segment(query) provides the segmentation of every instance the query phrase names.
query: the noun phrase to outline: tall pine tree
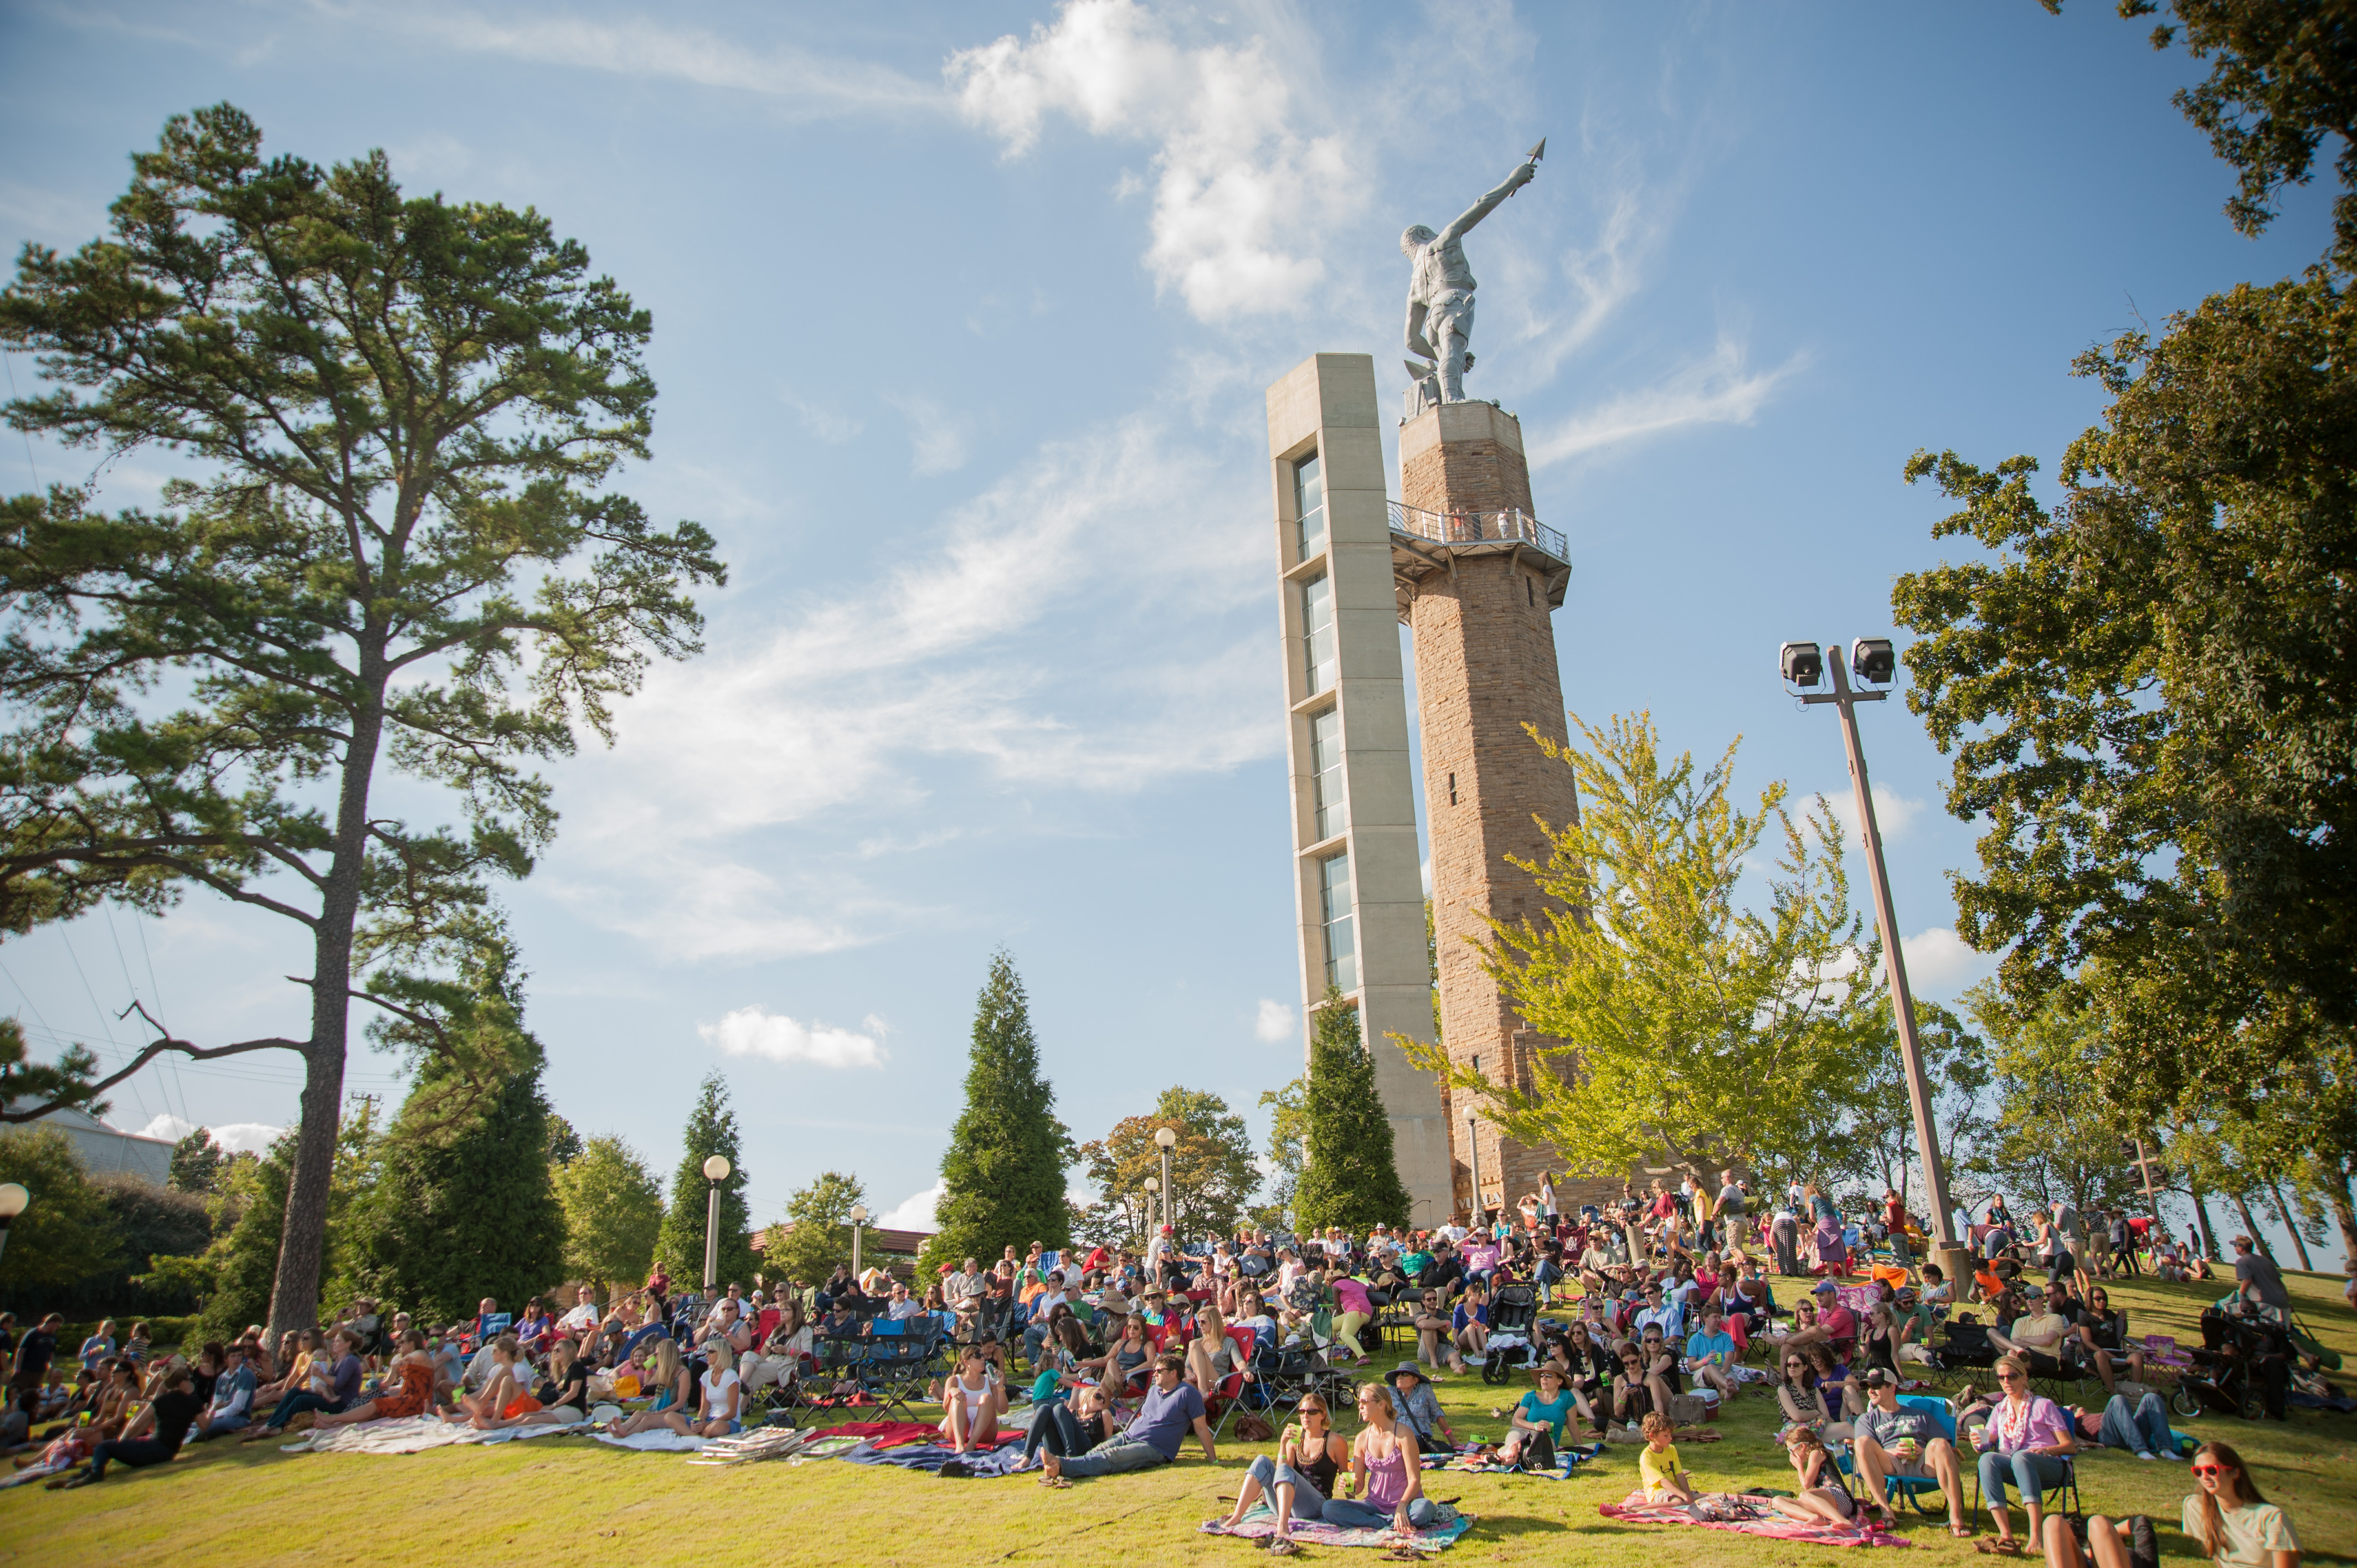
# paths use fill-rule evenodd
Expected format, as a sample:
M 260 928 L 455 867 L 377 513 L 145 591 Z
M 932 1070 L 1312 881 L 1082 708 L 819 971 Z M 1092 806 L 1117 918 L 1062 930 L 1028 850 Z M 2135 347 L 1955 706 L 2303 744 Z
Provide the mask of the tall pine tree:
M 470 1316 L 486 1295 L 514 1313 L 528 1297 L 553 1288 L 564 1276 L 565 1226 L 548 1161 L 550 1109 L 541 1086 L 545 1052 L 522 1025 L 522 974 L 512 944 L 495 930 L 472 948 L 458 967 L 471 996 L 464 1025 L 470 1036 L 458 1055 L 418 1051 L 413 1090 L 383 1138 L 372 1188 L 358 1202 L 359 1274 L 379 1295 L 434 1322 Z
M 673 1182 L 655 1253 L 678 1290 L 694 1289 L 702 1285 L 709 1187 L 702 1167 L 710 1155 L 721 1155 L 730 1161 L 731 1173 L 721 1184 L 717 1256 L 717 1283 L 739 1283 L 750 1290 L 759 1260 L 751 1249 L 748 1205 L 744 1195 L 748 1183 L 741 1158 L 739 1134 L 725 1077 L 716 1069 L 706 1075 L 684 1131 L 683 1155 Z
M 1373 1058 L 1362 1037 L 1358 1012 L 1337 989 L 1329 987 L 1315 1015 L 1308 1066 L 1302 1167 L 1293 1200 L 1298 1222 L 1307 1230 L 1337 1225 L 1356 1235 L 1377 1224 L 1404 1225 L 1409 1218 L 1409 1198 L 1395 1165 L 1393 1130 L 1377 1090 Z
M 945 1189 L 936 1211 L 938 1232 L 925 1251 L 928 1268 L 974 1256 L 988 1262 L 1010 1243 L 1021 1249 L 1035 1240 L 1057 1250 L 1070 1245 L 1070 1212 L 1065 1194 L 1064 1169 L 1075 1155 L 1069 1131 L 1054 1114 L 1054 1091 L 1040 1073 L 1039 1047 L 1028 1018 L 1027 997 L 1009 954 L 995 953 L 974 1024 L 964 1110 L 955 1124 L 940 1168 Z

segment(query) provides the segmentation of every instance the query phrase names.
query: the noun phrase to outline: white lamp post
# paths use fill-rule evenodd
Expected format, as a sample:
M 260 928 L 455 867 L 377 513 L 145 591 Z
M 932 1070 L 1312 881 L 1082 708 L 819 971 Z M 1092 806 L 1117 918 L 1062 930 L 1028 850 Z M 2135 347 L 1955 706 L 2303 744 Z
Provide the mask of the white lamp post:
M 1161 1189 L 1161 1184 L 1156 1176 L 1149 1176 L 1144 1179 L 1144 1190 L 1146 1194 L 1145 1210 L 1146 1247 L 1150 1250 L 1153 1239 L 1154 1218 L 1156 1210 L 1156 1197 Z
M 855 1204 L 848 1213 L 853 1228 L 853 1276 L 856 1281 L 861 1273 L 861 1231 L 868 1218 L 868 1212 L 864 1205 Z
M 704 1272 L 704 1291 L 708 1304 L 716 1286 L 717 1257 L 717 1230 L 719 1215 L 719 1184 L 729 1176 L 732 1166 L 726 1157 L 715 1154 L 704 1162 L 702 1169 L 708 1181 L 707 1231 Z
M 5 1250 L 7 1232 L 15 1219 L 24 1212 L 29 1202 L 29 1192 L 21 1183 L 0 1183 L 0 1250 Z
M 1169 1167 L 1171 1152 L 1177 1141 L 1177 1134 L 1173 1129 L 1166 1126 L 1156 1131 L 1155 1141 L 1161 1152 L 1163 1203 L 1163 1217 L 1165 1225 L 1173 1227 L 1173 1240 L 1175 1245 L 1175 1223 L 1172 1217 L 1172 1195 Z

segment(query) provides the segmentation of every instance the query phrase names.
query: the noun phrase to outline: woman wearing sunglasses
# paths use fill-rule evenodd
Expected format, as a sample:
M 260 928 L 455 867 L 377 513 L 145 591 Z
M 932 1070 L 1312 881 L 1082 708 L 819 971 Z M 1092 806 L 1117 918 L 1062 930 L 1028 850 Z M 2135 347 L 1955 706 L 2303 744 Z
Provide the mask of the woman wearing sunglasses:
M 2280 1508 L 2265 1500 L 2236 1451 L 2222 1443 L 2211 1443 L 2198 1450 L 2191 1466 L 2197 1490 L 2183 1504 L 2180 1525 L 2218 1568 L 2298 1568 L 2302 1554 L 2289 1520 Z M 2048 1519 L 2044 1541 L 2048 1568 L 2130 1568 L 2132 1534 L 2136 1521 L 2116 1521 L 2098 1515 L 2088 1520 L 2083 1546 L 2064 1518 Z
M 2030 1392 L 2025 1361 L 2010 1355 L 1999 1358 L 1994 1366 L 2003 1394 L 1975 1438 L 1980 1449 L 1977 1472 L 1996 1533 L 1976 1546 L 1984 1553 L 2014 1556 L 2022 1554 L 2021 1541 L 2013 1535 L 2005 1504 L 2008 1479 L 2020 1489 L 2028 1516 L 2028 1539 L 2044 1541 L 2043 1489 L 2062 1481 L 2068 1473 L 2068 1457 L 2081 1447 L 2072 1423 L 2052 1400 Z

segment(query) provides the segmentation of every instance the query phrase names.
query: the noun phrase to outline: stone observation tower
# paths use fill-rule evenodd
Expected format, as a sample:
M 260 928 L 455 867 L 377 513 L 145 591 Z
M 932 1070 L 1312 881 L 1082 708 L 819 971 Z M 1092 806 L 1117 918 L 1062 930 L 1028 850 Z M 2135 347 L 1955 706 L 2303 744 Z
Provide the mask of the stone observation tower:
M 1405 335 L 1412 384 L 1399 429 L 1400 500 L 1388 499 L 1372 356 L 1318 353 L 1268 389 L 1267 403 L 1289 736 L 1294 857 L 1306 1022 L 1331 984 L 1361 1013 L 1416 1227 L 1519 1199 L 1555 1156 L 1501 1139 L 1474 1100 L 1412 1067 L 1387 1034 L 1430 1042 L 1433 1022 L 1398 627 L 1412 628 L 1419 702 L 1442 1036 L 1452 1061 L 1494 1080 L 1529 1085 L 1547 1046 L 1509 1005 L 1467 939 L 1488 939 L 1484 916 L 1508 921 L 1536 916 L 1541 897 L 1509 855 L 1543 865 L 1550 850 L 1537 820 L 1560 827 L 1578 816 L 1573 774 L 1541 752 L 1524 726 L 1561 744 L 1566 729 L 1552 622 L 1571 575 L 1565 536 L 1535 521 L 1520 422 L 1493 403 L 1465 399 L 1475 284 L 1461 247 L 1463 235 L 1534 177 L 1543 141 L 1511 176 L 1441 231 L 1413 226 L 1401 238 L 1412 272 Z

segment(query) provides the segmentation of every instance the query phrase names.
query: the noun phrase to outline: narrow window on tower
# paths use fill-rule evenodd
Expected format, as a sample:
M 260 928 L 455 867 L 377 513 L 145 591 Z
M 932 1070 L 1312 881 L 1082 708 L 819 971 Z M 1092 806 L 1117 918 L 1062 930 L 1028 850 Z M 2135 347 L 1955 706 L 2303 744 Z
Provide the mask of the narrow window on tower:
M 1340 709 L 1329 709 L 1311 719 L 1310 726 L 1313 779 L 1314 842 L 1321 842 L 1340 832 L 1349 825 L 1342 766 Z
M 1534 578 L 1525 575 L 1526 597 L 1531 607 L 1535 607 Z
M 1297 561 L 1308 561 L 1324 550 L 1327 528 L 1320 465 L 1315 453 L 1293 466 L 1297 518 Z
M 1332 856 L 1320 864 L 1323 927 L 1326 950 L 1326 979 L 1329 985 L 1347 992 L 1356 989 L 1358 975 L 1354 943 L 1350 862 L 1347 854 Z
M 1458 803 L 1458 798 L 1456 774 L 1452 772 L 1448 775 L 1448 800 L 1450 804 L 1454 805 Z
M 1338 652 L 1330 578 L 1322 575 L 1301 585 L 1307 693 L 1312 695 L 1333 687 L 1338 672 Z

